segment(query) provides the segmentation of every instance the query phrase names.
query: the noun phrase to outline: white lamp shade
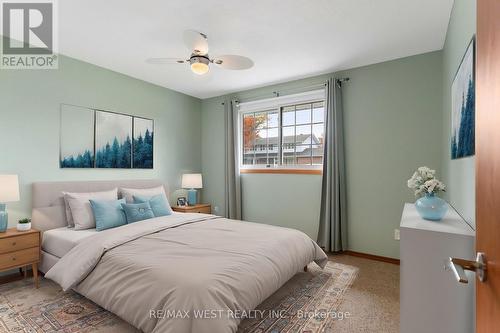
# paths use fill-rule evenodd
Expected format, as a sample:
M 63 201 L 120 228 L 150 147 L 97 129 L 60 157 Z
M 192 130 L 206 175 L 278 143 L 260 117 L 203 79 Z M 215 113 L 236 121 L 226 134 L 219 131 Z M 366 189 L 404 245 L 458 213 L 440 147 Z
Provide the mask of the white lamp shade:
M 203 188 L 202 179 L 202 175 L 200 174 L 183 174 L 182 177 L 182 185 L 181 183 L 182 188 L 187 189 L 196 189 Z
M 12 202 L 20 200 L 18 176 L 16 175 L 0 175 L 0 203 Z

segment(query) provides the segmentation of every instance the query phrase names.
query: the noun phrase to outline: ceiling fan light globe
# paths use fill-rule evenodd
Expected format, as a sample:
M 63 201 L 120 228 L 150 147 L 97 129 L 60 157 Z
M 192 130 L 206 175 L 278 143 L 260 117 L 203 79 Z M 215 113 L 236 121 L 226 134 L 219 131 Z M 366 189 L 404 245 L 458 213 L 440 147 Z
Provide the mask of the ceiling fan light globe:
M 199 62 L 197 62 L 191 64 L 191 68 L 192 72 L 198 75 L 202 75 L 208 73 L 209 71 L 209 67 L 207 64 Z

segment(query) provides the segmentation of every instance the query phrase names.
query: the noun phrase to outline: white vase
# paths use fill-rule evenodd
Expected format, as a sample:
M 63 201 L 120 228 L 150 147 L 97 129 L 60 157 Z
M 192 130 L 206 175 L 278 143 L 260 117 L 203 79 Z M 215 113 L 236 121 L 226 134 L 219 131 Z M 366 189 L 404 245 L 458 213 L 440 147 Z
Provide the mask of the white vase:
M 31 222 L 29 223 L 18 223 L 17 226 L 17 230 L 20 231 L 27 231 L 31 229 Z

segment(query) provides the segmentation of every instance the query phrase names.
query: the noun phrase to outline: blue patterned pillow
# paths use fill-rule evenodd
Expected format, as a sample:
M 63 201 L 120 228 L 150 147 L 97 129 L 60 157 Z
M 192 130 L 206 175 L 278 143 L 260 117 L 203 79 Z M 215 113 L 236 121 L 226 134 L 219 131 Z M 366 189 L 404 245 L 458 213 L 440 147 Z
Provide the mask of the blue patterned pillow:
M 144 203 L 132 204 L 127 204 L 123 203 L 121 204 L 126 216 L 127 222 L 128 224 L 143 220 L 150 219 L 155 217 L 153 211 L 148 201 Z
M 127 224 L 126 217 L 121 205 L 125 203 L 125 198 L 120 200 L 89 200 L 95 218 L 96 224 L 96 230 L 100 231 L 120 226 Z
M 155 216 L 156 217 L 171 215 L 172 214 L 172 210 L 164 194 L 158 194 L 160 195 L 149 196 L 133 195 L 134 203 L 140 203 L 149 202 Z

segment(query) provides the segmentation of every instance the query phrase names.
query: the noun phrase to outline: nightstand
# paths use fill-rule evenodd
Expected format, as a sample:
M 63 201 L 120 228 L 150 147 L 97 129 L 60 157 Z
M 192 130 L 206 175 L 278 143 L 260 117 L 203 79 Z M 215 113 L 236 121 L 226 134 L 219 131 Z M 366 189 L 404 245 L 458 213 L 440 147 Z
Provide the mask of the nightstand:
M 21 268 L 25 266 L 32 265 L 35 286 L 37 289 L 39 285 L 38 278 L 38 264 L 40 260 L 40 253 L 41 235 L 40 231 L 32 229 L 28 231 L 21 232 L 14 228 L 10 228 L 5 232 L 0 234 L 0 271 L 10 270 L 16 268 Z
M 172 207 L 173 210 L 177 212 L 186 213 L 200 213 L 211 214 L 211 204 L 196 204 L 198 205 L 190 206 L 186 206 L 180 207 L 182 206 L 176 206 Z

